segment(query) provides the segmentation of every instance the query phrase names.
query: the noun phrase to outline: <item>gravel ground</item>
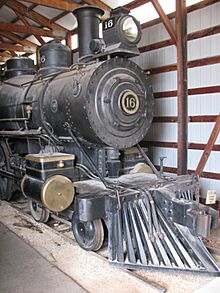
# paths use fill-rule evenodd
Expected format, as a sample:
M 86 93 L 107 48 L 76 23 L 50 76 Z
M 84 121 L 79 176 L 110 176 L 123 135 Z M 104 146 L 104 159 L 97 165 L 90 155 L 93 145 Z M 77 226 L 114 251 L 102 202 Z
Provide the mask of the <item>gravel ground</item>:
M 111 267 L 103 256 L 107 254 L 105 249 L 101 251 L 101 255 L 91 252 L 84 251 L 77 245 L 75 241 L 69 238 L 69 233 L 65 233 L 68 237 L 55 231 L 51 228 L 43 224 L 37 223 L 28 215 L 24 214 L 12 207 L 7 202 L 0 202 L 0 222 L 1 222 L 32 246 L 52 264 L 56 266 L 73 279 L 89 292 L 115 292 L 164 292 L 163 288 L 168 292 L 178 293 L 185 292 L 183 293 L 193 292 L 207 284 L 215 278 L 209 276 L 180 273 L 140 271 L 131 272 Z M 214 231 L 215 235 L 213 239 L 220 241 L 220 235 L 219 231 Z M 135 277 L 137 273 L 140 278 Z

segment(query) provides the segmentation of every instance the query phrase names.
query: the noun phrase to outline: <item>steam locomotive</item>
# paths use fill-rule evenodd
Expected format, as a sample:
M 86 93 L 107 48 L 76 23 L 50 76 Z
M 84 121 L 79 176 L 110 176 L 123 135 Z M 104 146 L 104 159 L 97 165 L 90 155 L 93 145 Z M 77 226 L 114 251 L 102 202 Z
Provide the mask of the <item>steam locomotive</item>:
M 51 213 L 71 221 L 75 239 L 83 249 L 96 251 L 102 247 L 106 232 L 108 236 L 109 262 L 113 264 L 129 268 L 166 268 L 219 274 L 219 268 L 201 241 L 200 237 L 209 235 L 211 229 L 217 227 L 218 215 L 216 211 L 198 202 L 199 185 L 197 176 L 186 176 L 167 177 L 157 171 L 142 148 L 138 143 L 146 136 L 152 121 L 154 104 L 152 90 L 145 72 L 128 58 L 139 55 L 137 46 L 141 37 L 140 25 L 127 9 L 121 8 L 114 10 L 111 17 L 102 22 L 103 38 L 99 38 L 100 17 L 104 14 L 100 8 L 85 6 L 73 11 L 78 21 L 79 49 L 79 59 L 76 64 L 72 64 L 70 49 L 55 39 L 40 48 L 40 68 L 36 73 L 33 61 L 24 57 L 15 57 L 6 62 L 4 77 L 0 87 L 0 199 L 10 200 L 16 197 L 20 190 L 27 199 L 31 213 L 36 221 L 47 222 Z

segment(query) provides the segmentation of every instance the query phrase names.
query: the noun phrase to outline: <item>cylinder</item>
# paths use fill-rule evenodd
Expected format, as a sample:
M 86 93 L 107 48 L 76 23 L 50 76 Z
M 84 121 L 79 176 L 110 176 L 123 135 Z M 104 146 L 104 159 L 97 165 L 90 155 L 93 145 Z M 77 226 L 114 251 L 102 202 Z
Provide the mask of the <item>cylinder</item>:
M 98 39 L 99 37 L 99 28 L 100 18 L 104 13 L 105 12 L 101 9 L 96 7 L 88 6 L 84 6 L 86 7 L 81 7 L 73 11 L 73 13 L 76 17 L 78 22 L 78 31 L 79 53 L 79 58 L 89 55 L 93 54 L 93 53 L 90 48 L 90 43 L 92 39 Z
M 59 212 L 64 210 L 70 206 L 74 199 L 75 191 L 72 183 L 70 179 L 66 177 L 61 175 L 57 175 L 50 177 L 45 181 L 43 181 L 28 175 L 25 175 L 21 183 L 21 189 L 25 197 L 30 197 L 36 201 L 41 202 L 43 206 L 50 210 L 54 212 Z

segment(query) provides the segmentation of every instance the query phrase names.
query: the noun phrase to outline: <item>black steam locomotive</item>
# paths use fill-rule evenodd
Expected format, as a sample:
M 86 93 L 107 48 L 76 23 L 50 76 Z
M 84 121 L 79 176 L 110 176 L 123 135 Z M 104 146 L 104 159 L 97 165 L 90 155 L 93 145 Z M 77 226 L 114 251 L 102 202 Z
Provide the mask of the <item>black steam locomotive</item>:
M 137 45 L 141 37 L 140 25 L 134 17 L 124 8 L 114 10 L 112 16 L 102 23 L 103 39 L 99 38 L 100 17 L 104 12 L 99 8 L 87 6 L 73 11 L 78 21 L 79 47 L 79 62 L 72 65 L 70 49 L 55 40 L 40 48 L 40 68 L 36 73 L 32 60 L 25 58 L 13 58 L 7 61 L 0 89 L 0 193 L 1 199 L 11 200 L 21 191 L 28 200 L 31 213 L 36 221 L 47 222 L 51 213 L 72 221 L 72 228 L 76 240 L 83 249 L 96 251 L 101 248 L 106 231 L 108 236 L 109 259 L 111 263 L 130 268 L 141 267 L 164 268 L 219 273 L 219 269 L 197 236 L 207 236 L 212 228 L 216 228 L 218 221 L 217 212 L 198 203 L 199 189 L 197 176 L 167 177 L 157 171 L 139 144 L 148 132 L 153 116 L 153 93 L 147 77 L 143 70 L 128 58 L 139 55 Z

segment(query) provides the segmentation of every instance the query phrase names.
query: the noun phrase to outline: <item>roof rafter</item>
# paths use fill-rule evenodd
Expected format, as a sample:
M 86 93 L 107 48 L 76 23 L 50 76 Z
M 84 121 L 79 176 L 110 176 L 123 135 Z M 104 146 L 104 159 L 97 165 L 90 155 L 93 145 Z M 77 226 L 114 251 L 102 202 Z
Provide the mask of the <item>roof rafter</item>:
M 54 23 L 52 25 L 49 20 L 49 19 L 36 12 L 32 10 L 29 11 L 26 6 L 15 0 L 7 0 L 9 1 L 5 4 L 14 11 L 16 10 L 17 11 L 24 16 L 29 18 L 45 27 L 49 28 L 49 29 L 62 31 L 66 31 L 68 30 L 59 25 Z
M 154 7 L 161 19 L 163 23 L 166 28 L 166 29 L 170 35 L 171 38 L 175 45 L 177 42 L 177 40 L 176 33 L 168 17 L 165 13 L 160 4 L 158 0 L 151 0 L 151 4 L 152 3 Z
M 9 52 L 10 52 L 12 57 L 17 57 L 18 56 L 15 52 L 15 51 L 10 50 Z
M 63 12 L 59 14 L 51 19 L 50 18 L 50 23 L 53 23 L 65 16 L 71 12 L 69 11 L 63 11 Z
M 14 11 L 18 17 L 23 23 L 25 26 L 30 27 L 30 25 L 26 18 L 24 18 L 26 17 L 22 15 L 17 11 L 16 10 Z M 33 36 L 39 41 L 42 46 L 43 44 L 44 46 L 45 42 L 40 36 L 36 35 Z
M 49 0 L 51 1 L 45 0 L 24 0 L 24 2 L 34 3 L 35 4 L 44 6 L 52 8 L 54 8 L 62 10 L 71 11 L 81 6 L 80 4 L 75 3 L 71 3 L 67 0 L 61 0 L 63 1 L 57 0 Z
M 13 51 L 10 51 L 6 52 L 1 52 L 0 56 L 4 57 L 9 58 L 17 56 L 17 54 Z M 4 43 L 4 38 L 3 40 L 2 36 L 0 36 L 0 43 Z
M 14 31 L 12 32 L 26 33 L 31 35 L 35 35 L 51 37 L 53 38 L 64 39 L 66 35 L 66 32 L 62 31 L 48 30 L 31 26 L 29 27 L 22 25 L 15 24 L 9 23 L 0 22 L 0 31 L 7 31 L 9 32 Z
M 8 57 L 0 57 L 0 63 L 4 63 L 3 64 L 0 64 L 0 66 L 3 65 L 4 67 L 4 64 L 8 59 Z
M 149 2 L 151 1 L 149 0 L 140 0 L 136 1 L 132 1 L 132 2 L 127 4 L 126 6 L 125 4 L 125 7 L 131 10 L 136 8 Z
M 38 35 L 34 35 L 34 36 L 38 41 L 41 45 L 43 45 L 47 43 Z
M 0 31 L 0 35 L 8 39 L 13 41 L 18 44 L 20 44 L 24 46 L 33 46 L 33 47 L 37 45 L 32 42 L 28 40 L 23 39 L 25 40 L 20 39 L 17 35 L 10 32 Z
M 25 16 L 24 16 L 19 12 L 16 10 L 14 10 L 14 12 L 17 16 L 16 20 L 13 20 L 12 23 L 15 23 L 19 20 L 21 20 L 25 26 L 30 26 L 30 25 L 26 19 Z
M 8 52 L 0 52 L 0 56 L 3 57 L 11 58 L 12 56 L 10 51 L 10 53 Z
M 14 9 L 13 10 L 13 12 L 18 16 L 12 20 L 11 23 L 15 23 L 19 20 L 21 20 L 24 24 L 25 26 L 29 27 L 30 30 L 32 28 L 27 20 L 25 15 L 23 15 L 18 11 Z M 22 4 L 20 2 L 20 8 L 22 8 L 24 12 L 28 12 L 27 13 L 32 10 L 39 5 L 36 4 L 32 4 L 31 6 L 27 7 L 23 5 L 23 7 L 21 7 Z M 44 45 L 46 43 L 42 38 L 40 35 L 34 34 L 32 35 L 37 39 L 41 45 Z M 21 39 L 24 40 L 31 35 L 26 35 L 26 36 Z M 51 23 L 52 23 L 49 19 L 48 21 Z M 27 53 L 25 54 L 29 54 L 31 53 Z M 10 8 L 12 9 L 13 8 L 9 7 Z M 41 27 L 42 29 L 42 26 Z
M 102 9 L 107 12 L 111 12 L 111 8 L 106 4 L 99 0 L 84 0 L 83 2 L 89 5 L 96 6 Z
M 36 52 L 36 47 L 25 46 L 11 45 L 13 44 L 4 43 L 0 43 L 0 50 L 5 50 L 14 51 L 23 52 L 32 53 L 32 54 Z
M 6 4 L 7 0 L 1 0 L 0 3 L 0 8 Z
M 27 7 L 27 11 L 30 11 L 34 9 L 37 5 L 35 4 L 33 4 L 29 7 Z M 17 23 L 15 22 L 19 21 L 19 17 L 18 16 L 12 20 L 11 23 Z M 16 15 L 17 15 L 17 12 L 19 11 L 13 10 Z
M 61 0 L 63 1 L 57 0 L 49 0 L 51 1 L 45 0 L 23 0 L 26 2 L 32 3 L 49 7 L 67 11 L 72 11 L 77 8 L 80 7 L 81 7 L 81 5 L 76 3 L 70 3 L 70 1 L 66 0 Z M 110 11 L 110 8 L 105 4 L 99 0 L 86 0 L 82 2 L 90 5 L 94 5 L 99 7 L 106 11 Z

